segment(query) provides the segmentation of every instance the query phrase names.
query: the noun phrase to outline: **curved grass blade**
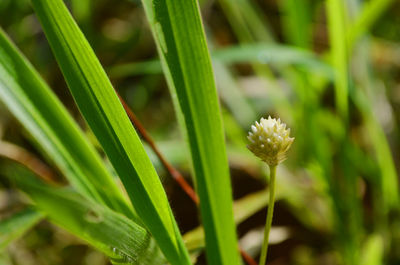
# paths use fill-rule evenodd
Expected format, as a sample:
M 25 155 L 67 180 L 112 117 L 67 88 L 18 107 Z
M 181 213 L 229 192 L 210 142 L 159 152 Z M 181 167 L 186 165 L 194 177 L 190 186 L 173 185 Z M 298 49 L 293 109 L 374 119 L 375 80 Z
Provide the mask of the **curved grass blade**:
M 76 192 L 66 188 L 58 188 L 52 187 L 36 179 L 36 176 L 26 169 L 11 164 L 5 167 L 6 175 L 21 189 L 29 195 L 34 202 L 37 208 L 45 213 L 50 220 L 76 236 L 81 238 L 110 257 L 113 262 L 117 264 L 136 264 L 145 265 L 164 264 L 165 262 L 161 252 L 148 231 L 139 225 L 125 217 L 105 207 L 86 199 Z
M 156 172 L 148 157 L 115 92 L 101 65 L 87 41 L 70 14 L 64 3 L 60 0 L 32 0 L 33 6 L 74 98 L 81 112 L 99 141 L 123 183 L 135 209 L 146 226 L 155 238 L 160 247 L 171 264 L 190 264 L 189 257 L 168 202 L 166 195 Z
M 206 237 L 206 252 L 209 264 L 216 265 L 236 265 L 240 263 L 232 209 L 231 187 L 218 99 L 209 55 L 198 7 L 197 0 L 174 0 L 158 1 L 144 0 L 143 2 L 150 25 L 156 40 L 164 71 L 172 93 L 178 118 L 183 128 L 189 142 L 196 183 L 196 187 L 200 200 L 201 215 Z
M 371 109 L 372 102 L 371 104 L 367 98 L 361 91 L 357 91 L 351 94 L 352 98 L 359 109 L 365 122 L 366 129 L 367 129 L 372 141 L 372 144 L 375 150 L 377 162 L 381 172 L 380 181 L 383 204 L 382 210 L 386 213 L 391 209 L 396 209 L 399 205 L 399 199 L 398 176 L 393 158 L 389 144 L 384 131 L 378 121 Z
M 0 221 L 0 250 L 5 247 L 14 240 L 22 236 L 30 229 L 43 219 L 44 215 L 30 208 L 28 208 L 17 213 L 7 219 Z
M 80 192 L 93 199 L 129 216 L 133 216 L 132 210 L 126 201 L 99 157 L 92 146 L 87 141 L 78 127 L 61 103 L 40 76 L 6 36 L 0 28 L 0 99 L 35 139 L 46 153 L 62 171 L 74 187 Z
M 212 53 L 212 58 L 221 62 L 230 64 L 235 63 L 246 63 L 250 62 L 259 63 L 283 65 L 297 65 L 302 67 L 313 73 L 317 73 L 329 78 L 332 78 L 332 70 L 330 66 L 322 61 L 318 57 L 308 50 L 288 45 L 268 44 L 261 44 L 245 44 L 238 46 L 234 46 L 227 48 L 216 50 Z
M 333 74 L 331 66 L 325 63 L 312 53 L 307 50 L 287 45 L 267 44 L 256 43 L 254 44 L 245 44 L 238 46 L 232 46 L 215 50 L 211 54 L 214 62 L 226 64 L 245 63 L 259 63 L 285 65 L 294 65 L 299 66 L 310 72 L 319 74 L 332 80 Z M 114 66 L 110 68 L 110 75 L 115 78 L 119 78 L 132 75 L 151 74 L 157 74 L 163 72 L 159 60 L 151 60 L 140 62 L 128 63 Z

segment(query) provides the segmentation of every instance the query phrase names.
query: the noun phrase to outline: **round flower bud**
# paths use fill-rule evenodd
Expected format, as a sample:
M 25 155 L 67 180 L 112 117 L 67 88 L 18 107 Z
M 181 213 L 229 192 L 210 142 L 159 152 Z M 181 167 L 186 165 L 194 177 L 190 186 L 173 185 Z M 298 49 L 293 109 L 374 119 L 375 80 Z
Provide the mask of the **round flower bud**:
M 286 124 L 281 123 L 280 119 L 276 120 L 275 117 L 273 120 L 269 115 L 268 119 L 261 118 L 259 123 L 256 121 L 255 125 L 252 125 L 248 137 L 247 137 L 250 143 L 247 147 L 251 151 L 258 157 L 265 162 L 270 166 L 275 166 L 282 162 L 286 159 L 286 152 L 290 147 L 294 140 L 295 139 L 290 137 L 290 129 L 286 129 Z

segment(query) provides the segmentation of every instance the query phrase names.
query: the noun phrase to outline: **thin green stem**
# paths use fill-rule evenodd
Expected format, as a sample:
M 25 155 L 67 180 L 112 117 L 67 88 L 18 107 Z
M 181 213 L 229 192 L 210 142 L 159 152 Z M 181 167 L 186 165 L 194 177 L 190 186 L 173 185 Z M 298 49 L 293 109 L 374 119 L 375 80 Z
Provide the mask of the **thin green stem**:
M 276 167 L 278 166 L 274 165 L 276 166 L 269 166 L 270 168 L 269 199 L 268 211 L 264 233 L 264 239 L 259 262 L 259 265 L 265 265 L 266 263 L 267 254 L 269 238 L 270 229 L 271 229 L 273 215 L 275 199 L 275 193 Z

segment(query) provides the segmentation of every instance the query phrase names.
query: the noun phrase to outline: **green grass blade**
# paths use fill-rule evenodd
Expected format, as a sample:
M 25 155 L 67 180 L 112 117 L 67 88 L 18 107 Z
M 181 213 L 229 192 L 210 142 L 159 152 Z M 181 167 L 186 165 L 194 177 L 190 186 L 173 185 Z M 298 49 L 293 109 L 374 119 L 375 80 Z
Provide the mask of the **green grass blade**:
M 360 90 L 353 94 L 353 99 L 356 105 L 360 110 L 373 145 L 377 162 L 381 172 L 380 181 L 381 189 L 381 194 L 384 204 L 382 208 L 386 212 L 393 208 L 394 209 L 398 208 L 399 203 L 399 199 L 398 176 L 393 158 L 389 144 L 384 131 L 371 109 L 371 103 L 365 95 Z
M 386 213 L 393 209 L 398 209 L 400 196 L 399 195 L 398 174 L 396 168 L 396 157 L 392 152 L 391 142 L 385 134 L 391 131 L 385 131 L 381 120 L 383 116 L 379 116 L 380 112 L 382 101 L 377 99 L 382 99 L 385 104 L 389 104 L 388 100 L 385 96 L 387 92 L 381 85 L 381 81 L 374 72 L 375 65 L 370 57 L 371 49 L 371 44 L 368 40 L 364 40 L 357 45 L 358 50 L 357 57 L 355 59 L 359 65 L 358 74 L 356 77 L 358 86 L 351 95 L 353 101 L 360 112 L 364 122 L 365 129 L 368 133 L 370 144 L 373 150 L 375 163 L 379 170 L 379 174 L 371 174 L 372 178 L 369 180 L 375 184 L 372 189 L 375 199 L 376 222 L 382 224 L 382 226 L 387 225 L 384 219 Z
M 119 190 L 94 149 L 84 137 L 81 131 L 57 98 L 40 76 L 0 29 L 0 99 L 9 109 L 21 123 L 32 135 L 46 153 L 46 157 L 50 157 L 77 190 L 99 202 L 103 202 L 111 208 L 132 216 L 132 211 Z
M 307 50 L 291 46 L 285 45 L 267 44 L 256 43 L 252 44 L 245 44 L 238 46 L 232 46 L 225 48 L 218 49 L 212 52 L 212 58 L 214 62 L 226 64 L 247 63 L 261 63 L 275 65 L 296 65 L 310 72 L 319 74 L 327 78 L 332 79 L 333 77 L 332 67 L 324 62 L 312 53 Z M 110 74 L 112 77 L 119 78 L 132 75 L 151 74 L 156 74 L 161 73 L 162 69 L 159 61 L 155 60 L 148 61 L 129 63 L 114 66 L 110 68 Z
M 61 0 L 32 0 L 34 8 L 74 98 L 81 112 L 99 141 L 123 183 L 132 202 L 138 214 L 154 237 L 167 258 L 171 264 L 190 264 L 189 258 L 171 210 L 164 190 L 156 172 L 148 157 L 113 88 L 101 65 L 84 36 Z
M 200 198 L 201 217 L 205 230 L 207 247 L 206 252 L 209 264 L 217 265 L 235 265 L 240 263 L 235 232 L 232 209 L 231 187 L 220 112 L 213 74 L 208 50 L 197 3 L 195 0 L 178 1 L 174 0 L 159 1 L 143 0 L 144 7 L 156 41 L 163 66 L 173 97 L 179 99 L 179 105 L 175 103 L 177 114 L 189 143 L 194 171 L 197 191 Z
M 326 4 L 328 20 L 330 44 L 331 46 L 331 60 L 334 67 L 335 75 L 335 92 L 336 108 L 343 119 L 347 120 L 348 114 L 348 104 L 349 82 L 348 56 L 347 51 L 346 24 L 346 17 L 345 2 L 341 0 L 328 0 Z
M 229 64 L 240 63 L 258 63 L 282 65 L 294 65 L 299 66 L 311 72 L 320 74 L 331 79 L 332 75 L 332 70 L 330 66 L 325 63 L 310 51 L 296 47 L 287 45 L 267 44 L 256 43 L 254 44 L 246 44 L 238 46 L 234 46 L 222 49 L 216 50 L 212 53 L 213 59 L 217 60 L 223 63 Z
M 35 175 L 21 167 L 13 165 L 9 165 L 4 169 L 7 175 L 16 185 L 30 196 L 38 209 L 44 212 L 51 221 L 65 229 L 76 236 L 81 238 L 101 251 L 111 258 L 113 262 L 125 264 L 137 264 L 146 265 L 163 264 L 164 262 L 162 254 L 149 232 L 144 228 L 125 217 L 105 207 L 88 200 L 77 193 L 69 189 L 52 187 L 36 179 Z
M 26 233 L 30 229 L 38 223 L 44 216 L 43 214 L 36 211 L 32 209 L 28 208 L 15 214 L 12 216 L 0 222 L 0 250 L 5 247 L 14 240 L 17 239 Z

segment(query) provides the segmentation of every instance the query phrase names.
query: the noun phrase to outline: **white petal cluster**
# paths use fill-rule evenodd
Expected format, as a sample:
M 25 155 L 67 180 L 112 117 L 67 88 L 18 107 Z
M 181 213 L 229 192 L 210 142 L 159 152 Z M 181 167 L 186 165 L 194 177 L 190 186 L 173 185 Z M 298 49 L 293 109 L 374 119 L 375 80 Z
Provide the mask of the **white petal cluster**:
M 281 123 L 280 119 L 276 120 L 275 117 L 273 120 L 269 115 L 268 119 L 262 118 L 258 124 L 257 120 L 255 124 L 251 126 L 251 130 L 247 138 L 249 139 L 250 143 L 247 147 L 251 151 L 258 157 L 269 165 L 271 166 L 275 166 L 282 162 L 286 159 L 286 152 L 290 147 L 294 140 L 295 139 L 290 137 L 290 129 L 286 129 L 286 124 Z

